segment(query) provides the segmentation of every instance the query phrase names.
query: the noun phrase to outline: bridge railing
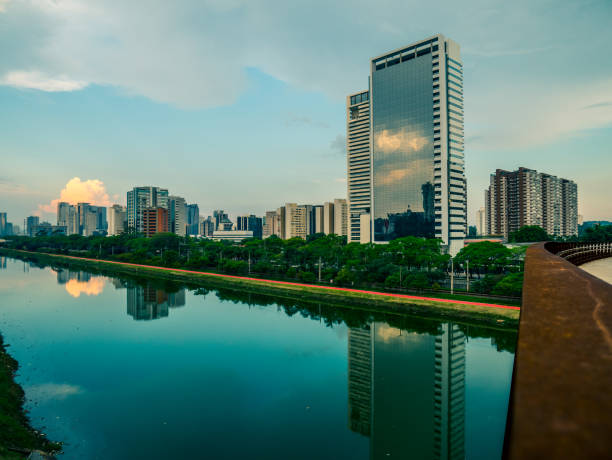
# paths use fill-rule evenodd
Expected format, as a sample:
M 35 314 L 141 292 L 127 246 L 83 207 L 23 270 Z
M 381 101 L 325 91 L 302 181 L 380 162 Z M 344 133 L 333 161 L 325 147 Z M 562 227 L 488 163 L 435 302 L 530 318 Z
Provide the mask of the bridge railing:
M 612 285 L 575 266 L 589 261 L 612 256 L 611 243 L 538 243 L 529 247 L 526 254 L 523 295 L 504 449 L 504 457 L 508 459 L 549 459 L 609 458 L 612 451 L 612 396 L 609 389 L 612 384 Z

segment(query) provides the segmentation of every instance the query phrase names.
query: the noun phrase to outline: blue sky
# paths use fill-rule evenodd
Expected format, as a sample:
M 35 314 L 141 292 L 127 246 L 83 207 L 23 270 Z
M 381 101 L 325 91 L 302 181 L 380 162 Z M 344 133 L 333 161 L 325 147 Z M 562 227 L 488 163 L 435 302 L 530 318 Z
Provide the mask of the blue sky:
M 43 217 L 53 220 L 50 203 L 61 197 L 84 197 L 97 203 L 125 202 L 125 192 L 134 185 L 158 185 L 199 204 L 203 215 L 222 207 L 233 215 L 274 209 L 285 202 L 318 203 L 346 195 L 345 128 L 345 95 L 367 87 L 368 58 L 439 32 L 460 43 L 465 76 L 466 145 L 469 221 L 483 202 L 483 191 L 494 168 L 528 167 L 577 181 L 579 193 L 579 212 L 586 219 L 612 219 L 612 195 L 609 185 L 612 169 L 612 1 L 492 1 L 436 2 L 435 6 L 409 1 L 348 2 L 204 1 L 150 1 L 0 0 L 0 210 L 9 212 L 8 220 L 20 224 L 25 216 L 42 211 Z M 82 179 L 76 188 L 65 185 L 75 177 Z

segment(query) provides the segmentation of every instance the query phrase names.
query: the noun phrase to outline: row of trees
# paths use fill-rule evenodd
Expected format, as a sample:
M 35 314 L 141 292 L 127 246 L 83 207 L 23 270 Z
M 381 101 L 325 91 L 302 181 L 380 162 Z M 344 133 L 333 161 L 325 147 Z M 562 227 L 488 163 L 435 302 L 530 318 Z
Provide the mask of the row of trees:
M 34 251 L 51 252 L 169 267 L 219 271 L 230 274 L 256 274 L 279 278 L 297 279 L 306 282 L 328 282 L 344 286 L 403 288 L 418 290 L 440 288 L 451 266 L 459 274 L 468 270 L 488 282 L 477 282 L 473 288 L 483 293 L 502 293 L 495 287 L 510 274 L 522 272 L 523 250 L 511 250 L 501 244 L 486 241 L 472 244 L 463 249 L 452 261 L 449 255 L 441 253 L 440 240 L 411 237 L 398 238 L 385 245 L 347 243 L 346 238 L 335 235 L 314 234 L 306 240 L 298 238 L 286 240 L 273 236 L 264 240 L 250 239 L 238 244 L 231 242 L 189 238 L 168 233 L 146 238 L 136 235 L 124 234 L 110 237 L 57 236 L 29 238 L 25 237 L 11 237 L 9 247 Z M 520 293 L 520 286 L 517 291 L 504 290 L 503 295 L 516 295 Z
M 612 225 L 597 225 L 587 228 L 581 235 L 562 238 L 558 238 L 547 234 L 543 228 L 534 225 L 532 226 L 524 226 L 514 232 L 510 232 L 509 237 L 509 242 L 529 242 L 552 241 L 579 242 L 612 242 Z

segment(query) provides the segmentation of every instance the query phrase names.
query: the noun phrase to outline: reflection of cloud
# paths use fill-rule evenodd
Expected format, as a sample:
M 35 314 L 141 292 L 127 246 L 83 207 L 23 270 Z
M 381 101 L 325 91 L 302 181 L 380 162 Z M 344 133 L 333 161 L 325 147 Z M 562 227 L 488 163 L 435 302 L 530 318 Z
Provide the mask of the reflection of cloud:
M 82 294 L 91 295 L 95 296 L 99 294 L 103 291 L 104 285 L 104 278 L 93 278 L 86 282 L 79 281 L 74 279 L 68 281 L 65 286 L 67 292 L 73 297 L 78 298 Z
M 388 185 L 403 179 L 408 175 L 409 171 L 408 169 L 397 169 L 390 172 L 382 177 L 381 184 Z
M 84 391 L 80 386 L 67 384 L 44 383 L 46 384 L 33 385 L 25 388 L 26 395 L 29 400 L 34 400 L 39 402 L 43 402 L 53 400 L 63 400 L 70 396 L 82 393 Z
M 377 133 L 375 138 L 376 148 L 384 153 L 403 152 L 418 151 L 428 144 L 428 139 L 421 135 L 415 132 L 411 132 L 405 129 L 395 131 L 391 130 L 383 130 Z
M 91 205 L 108 207 L 112 204 L 109 199 L 104 183 L 98 179 L 82 180 L 78 176 L 70 179 L 60 193 L 60 198 L 52 200 L 48 205 L 39 205 L 39 211 L 50 213 L 57 213 L 57 204 L 60 202 L 67 202 L 74 205 L 80 202 L 90 203 Z
M 402 335 L 402 330 L 386 325 L 382 325 L 377 328 L 377 333 L 379 338 L 383 340 L 384 342 L 388 342 Z

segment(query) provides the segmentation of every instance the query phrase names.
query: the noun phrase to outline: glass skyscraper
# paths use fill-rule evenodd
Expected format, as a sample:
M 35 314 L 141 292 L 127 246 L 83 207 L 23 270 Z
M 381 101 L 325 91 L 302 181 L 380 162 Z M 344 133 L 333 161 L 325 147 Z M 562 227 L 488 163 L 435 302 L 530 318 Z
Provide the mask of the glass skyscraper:
M 462 247 L 467 228 L 466 209 L 466 183 L 464 170 L 463 79 L 459 45 L 441 35 L 432 37 L 373 58 L 370 63 L 369 112 L 370 127 L 369 132 L 371 166 L 371 203 L 372 241 L 385 242 L 404 236 L 416 236 L 441 239 L 453 254 Z M 352 145 L 349 141 L 349 202 L 355 194 L 356 181 L 351 181 Z M 356 112 L 354 104 L 349 100 L 347 117 L 350 136 L 351 132 L 351 111 Z M 349 205 L 352 214 L 356 211 L 353 200 Z M 366 109 L 362 100 L 361 111 Z

